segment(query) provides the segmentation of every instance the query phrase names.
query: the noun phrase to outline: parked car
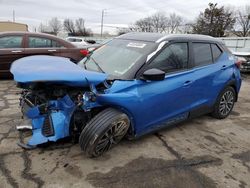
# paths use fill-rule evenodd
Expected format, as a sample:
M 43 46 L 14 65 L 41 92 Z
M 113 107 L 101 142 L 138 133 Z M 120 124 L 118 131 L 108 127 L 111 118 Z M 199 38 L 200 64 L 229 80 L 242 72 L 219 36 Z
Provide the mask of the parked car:
M 233 52 L 233 53 L 237 58 L 238 56 L 238 58 L 240 62 L 240 68 L 241 72 L 250 72 L 250 52 Z
M 83 47 L 90 44 L 91 43 L 86 42 L 83 38 L 75 37 L 67 37 L 66 40 L 71 43 L 78 47 Z
M 73 62 L 77 62 L 82 59 L 84 55 L 80 53 L 80 49 L 68 42 L 52 35 L 44 34 L 40 33 L 20 32 L 0 32 L 0 78 L 7 77 L 11 75 L 9 71 L 12 62 L 18 59 L 26 56 L 35 55 L 45 55 L 60 56 L 70 58 Z
M 79 140 L 81 148 L 88 156 L 95 157 L 101 155 L 115 145 L 126 135 L 131 139 L 156 131 L 160 129 L 203 114 L 211 113 L 214 118 L 221 119 L 225 118 L 230 114 L 237 99 L 241 84 L 241 80 L 239 68 L 234 57 L 220 40 L 208 36 L 196 35 L 168 35 L 149 33 L 130 33 L 115 38 L 86 57 L 77 65 L 64 58 L 44 56 L 27 57 L 16 61 L 11 67 L 11 71 L 18 86 L 24 89 L 21 96 L 21 105 L 24 116 L 32 120 L 32 138 L 26 143 L 18 143 L 25 148 L 32 148 L 38 145 L 70 136 Z
M 76 46 L 80 48 L 85 48 L 89 51 L 93 51 L 103 45 L 104 44 L 98 44 L 94 42 L 93 44 L 93 40 L 89 40 L 89 42 L 84 40 L 84 39 L 77 37 L 67 37 L 66 40 Z

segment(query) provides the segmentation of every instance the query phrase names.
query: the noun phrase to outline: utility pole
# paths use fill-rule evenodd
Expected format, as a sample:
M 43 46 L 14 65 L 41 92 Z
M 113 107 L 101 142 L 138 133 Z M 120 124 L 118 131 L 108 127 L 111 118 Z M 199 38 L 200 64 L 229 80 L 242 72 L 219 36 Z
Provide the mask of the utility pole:
M 101 39 L 103 35 L 103 21 L 104 15 L 106 10 L 104 8 L 102 11 L 101 24 Z
M 13 10 L 13 22 L 15 22 L 15 10 Z

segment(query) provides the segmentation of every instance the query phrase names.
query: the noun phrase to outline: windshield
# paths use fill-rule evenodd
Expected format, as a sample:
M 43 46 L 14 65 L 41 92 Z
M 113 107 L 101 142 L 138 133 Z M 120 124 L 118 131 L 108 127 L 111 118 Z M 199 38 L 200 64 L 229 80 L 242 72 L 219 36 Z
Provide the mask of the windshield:
M 111 75 L 119 77 L 123 75 L 129 71 L 137 62 L 141 61 L 145 61 L 146 56 L 153 51 L 155 47 L 155 43 L 149 42 L 129 40 L 115 39 L 109 42 L 93 52 L 93 53 L 90 57 L 86 57 L 78 63 L 79 65 L 88 70 L 103 72 Z

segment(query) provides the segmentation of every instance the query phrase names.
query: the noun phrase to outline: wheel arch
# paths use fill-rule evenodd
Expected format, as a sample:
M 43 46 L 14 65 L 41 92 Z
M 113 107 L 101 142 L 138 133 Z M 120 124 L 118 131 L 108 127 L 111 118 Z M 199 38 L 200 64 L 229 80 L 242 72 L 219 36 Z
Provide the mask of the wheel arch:
M 121 113 L 125 113 L 128 117 L 130 121 L 130 124 L 128 132 L 129 137 L 134 138 L 135 134 L 135 122 L 134 115 L 126 108 L 122 106 L 116 105 L 108 105 L 106 106 L 101 110 L 103 110 L 109 108 L 113 108 L 117 110 L 123 112 Z
M 230 80 L 223 89 L 222 91 L 227 87 L 232 87 L 235 91 L 236 96 L 235 101 L 236 103 L 238 100 L 238 93 L 236 84 L 236 80 L 234 79 L 232 80 Z

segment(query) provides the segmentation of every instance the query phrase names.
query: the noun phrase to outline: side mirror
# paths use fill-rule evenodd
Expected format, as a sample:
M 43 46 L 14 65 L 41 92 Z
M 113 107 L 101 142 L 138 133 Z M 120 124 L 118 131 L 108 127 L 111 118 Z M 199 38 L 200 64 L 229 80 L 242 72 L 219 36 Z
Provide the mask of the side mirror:
M 161 70 L 153 68 L 154 69 L 149 69 L 144 72 L 142 78 L 145 80 L 155 81 L 159 81 L 164 80 L 165 76 L 165 72 Z

